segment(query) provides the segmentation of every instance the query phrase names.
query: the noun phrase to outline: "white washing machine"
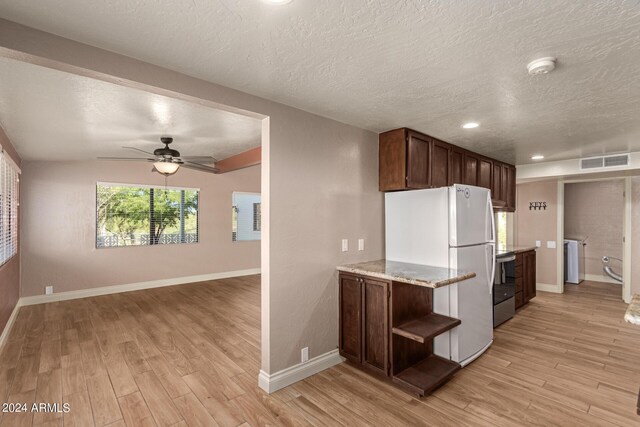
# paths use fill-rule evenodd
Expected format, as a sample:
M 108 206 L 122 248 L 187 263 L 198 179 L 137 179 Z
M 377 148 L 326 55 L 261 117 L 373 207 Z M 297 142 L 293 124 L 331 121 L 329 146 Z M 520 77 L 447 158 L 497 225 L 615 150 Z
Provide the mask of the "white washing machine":
M 564 241 L 565 255 L 565 282 L 575 284 L 581 283 L 585 278 L 585 267 L 584 246 L 585 244 L 583 240 L 565 239 Z

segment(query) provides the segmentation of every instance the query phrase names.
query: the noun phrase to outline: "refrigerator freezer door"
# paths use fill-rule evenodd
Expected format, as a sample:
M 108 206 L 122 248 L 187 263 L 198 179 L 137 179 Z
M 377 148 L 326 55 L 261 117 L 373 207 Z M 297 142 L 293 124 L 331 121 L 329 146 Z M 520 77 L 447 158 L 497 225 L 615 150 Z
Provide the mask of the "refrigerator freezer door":
M 450 236 L 449 245 L 455 247 L 465 246 L 485 243 L 494 241 L 493 209 L 489 190 L 484 188 L 457 184 L 449 188 L 449 214 Z
M 494 255 L 494 248 L 492 244 L 487 244 L 458 248 L 450 248 L 451 267 L 476 272 L 476 277 L 448 286 L 446 292 L 438 292 L 439 289 L 434 290 L 434 312 L 447 315 L 461 320 L 461 325 L 452 330 L 441 339 L 434 341 L 434 350 L 437 355 L 450 358 L 464 366 L 472 361 L 486 350 L 493 340 L 493 308 L 491 291 L 492 287 Z

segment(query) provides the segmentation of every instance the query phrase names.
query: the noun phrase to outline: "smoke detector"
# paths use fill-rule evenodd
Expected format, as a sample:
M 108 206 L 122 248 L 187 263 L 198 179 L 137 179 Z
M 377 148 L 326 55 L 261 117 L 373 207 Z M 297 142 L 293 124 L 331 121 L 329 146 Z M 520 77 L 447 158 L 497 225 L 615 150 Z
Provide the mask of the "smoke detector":
M 552 57 L 543 57 L 530 62 L 527 66 L 528 71 L 530 75 L 535 75 L 546 74 L 554 70 L 555 66 L 556 58 Z

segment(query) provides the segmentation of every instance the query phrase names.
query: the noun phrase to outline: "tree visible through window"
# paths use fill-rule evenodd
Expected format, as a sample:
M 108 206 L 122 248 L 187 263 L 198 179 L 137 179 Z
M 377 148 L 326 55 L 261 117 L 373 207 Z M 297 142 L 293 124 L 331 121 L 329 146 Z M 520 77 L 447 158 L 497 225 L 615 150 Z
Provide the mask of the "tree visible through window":
M 198 205 L 199 191 L 195 189 L 155 188 L 139 186 L 111 184 L 97 184 L 97 221 L 96 244 L 97 248 L 128 246 L 187 243 L 197 243 L 199 239 L 198 232 Z

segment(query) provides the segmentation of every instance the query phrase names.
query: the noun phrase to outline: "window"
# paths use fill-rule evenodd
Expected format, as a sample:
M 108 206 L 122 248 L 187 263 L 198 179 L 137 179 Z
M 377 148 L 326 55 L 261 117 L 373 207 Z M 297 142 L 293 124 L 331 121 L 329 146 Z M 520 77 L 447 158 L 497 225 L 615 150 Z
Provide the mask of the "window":
M 195 243 L 199 242 L 198 229 L 199 189 L 159 188 L 137 185 L 97 183 L 97 208 L 96 248 L 149 245 Z
M 507 245 L 507 212 L 497 212 L 495 215 L 496 237 L 496 242 L 498 245 L 505 246 Z
M 261 232 L 261 195 L 257 193 L 232 192 L 232 241 L 241 241 L 260 240 Z
M 0 266 L 5 263 L 17 253 L 18 247 L 18 229 L 19 173 L 17 168 L 7 155 L 3 153 L 0 146 Z

